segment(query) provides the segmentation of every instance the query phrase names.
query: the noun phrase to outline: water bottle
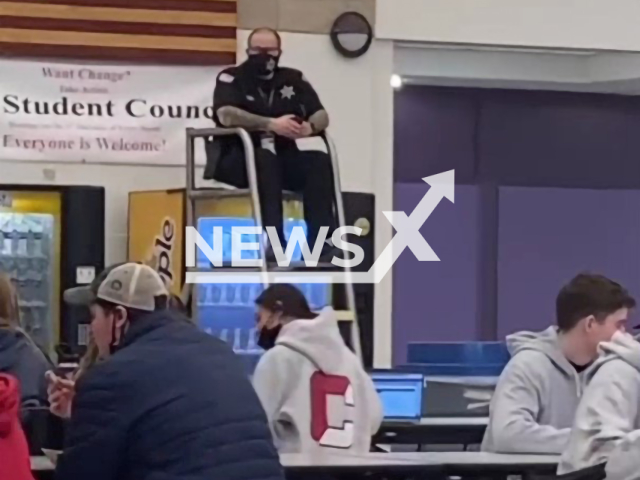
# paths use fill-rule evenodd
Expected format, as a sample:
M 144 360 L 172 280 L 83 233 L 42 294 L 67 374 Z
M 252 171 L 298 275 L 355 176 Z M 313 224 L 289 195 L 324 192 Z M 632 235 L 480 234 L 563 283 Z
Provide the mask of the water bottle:
M 249 330 L 249 336 L 247 346 L 247 352 L 250 353 L 259 353 L 261 350 L 258 348 L 257 343 L 257 336 L 258 332 L 256 328 L 253 328 Z
M 244 306 L 251 306 L 251 292 L 252 288 L 251 284 L 242 284 L 241 287 L 240 303 Z
M 227 342 L 228 333 L 228 329 L 222 329 L 219 337 L 222 341 Z
M 213 284 L 212 286 L 211 284 L 212 298 L 211 300 L 213 305 L 217 305 L 220 303 L 222 295 L 222 289 L 219 285 L 215 284 Z
M 236 289 L 237 285 L 235 284 L 227 284 L 226 286 L 225 284 L 226 290 L 226 304 L 229 305 L 233 305 L 234 302 L 236 297 Z
M 205 293 L 204 306 L 211 306 L 213 303 L 213 296 L 212 285 L 203 285 L 202 288 L 204 289 Z
M 238 352 L 242 351 L 241 344 L 241 329 L 237 328 L 233 330 L 235 330 L 233 348 L 234 352 Z

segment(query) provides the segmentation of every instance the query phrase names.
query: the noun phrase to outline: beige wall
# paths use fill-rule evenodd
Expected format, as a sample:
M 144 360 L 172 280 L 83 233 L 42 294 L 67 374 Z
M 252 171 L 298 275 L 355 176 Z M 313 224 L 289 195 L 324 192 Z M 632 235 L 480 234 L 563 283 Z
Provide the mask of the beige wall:
M 354 11 L 363 14 L 369 21 L 371 25 L 375 25 L 375 0 L 238 0 L 238 29 L 251 30 L 258 27 L 271 27 L 283 32 L 290 32 L 324 34 L 328 34 L 335 19 L 341 14 L 348 11 Z

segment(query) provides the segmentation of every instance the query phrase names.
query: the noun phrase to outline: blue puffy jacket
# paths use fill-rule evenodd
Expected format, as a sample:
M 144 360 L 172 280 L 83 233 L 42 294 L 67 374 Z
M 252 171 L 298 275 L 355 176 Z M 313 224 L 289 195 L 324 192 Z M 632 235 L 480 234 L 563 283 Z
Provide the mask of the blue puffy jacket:
M 133 321 L 121 348 L 109 359 L 91 368 L 78 382 L 64 450 L 58 461 L 55 478 L 63 480 L 283 480 L 283 472 L 273 443 L 265 414 L 238 358 L 225 343 L 200 331 L 177 314 L 166 311 L 153 313 Z

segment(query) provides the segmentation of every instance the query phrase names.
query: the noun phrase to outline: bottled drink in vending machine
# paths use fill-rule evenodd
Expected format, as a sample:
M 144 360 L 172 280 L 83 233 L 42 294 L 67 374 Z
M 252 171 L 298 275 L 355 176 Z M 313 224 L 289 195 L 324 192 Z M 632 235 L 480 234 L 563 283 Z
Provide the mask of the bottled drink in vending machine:
M 234 284 L 226 284 L 225 287 L 226 292 L 225 299 L 227 304 L 229 305 L 233 305 L 235 300 L 236 294 L 236 285 Z
M 252 286 L 251 284 L 242 284 L 241 286 L 240 303 L 244 306 L 251 306 L 252 302 L 251 298 Z
M 224 341 L 227 342 L 228 333 L 228 329 L 222 329 L 220 333 L 219 338 Z
M 258 332 L 257 328 L 253 328 L 249 330 L 249 336 L 247 346 L 247 353 L 260 353 L 261 349 L 257 346 L 257 338 Z
M 235 352 L 239 352 L 242 351 L 241 340 L 241 330 L 240 328 L 236 328 L 235 330 L 234 328 L 234 340 L 233 347 L 232 347 Z
M 213 302 L 213 292 L 211 288 L 211 285 L 203 285 L 204 291 L 205 291 L 204 302 L 205 305 L 211 305 Z

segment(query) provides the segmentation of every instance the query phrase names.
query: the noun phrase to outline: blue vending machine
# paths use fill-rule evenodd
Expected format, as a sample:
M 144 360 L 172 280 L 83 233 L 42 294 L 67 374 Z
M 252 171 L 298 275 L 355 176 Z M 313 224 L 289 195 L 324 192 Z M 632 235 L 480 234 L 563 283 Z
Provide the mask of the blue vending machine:
M 196 315 L 200 326 L 205 332 L 218 337 L 231 344 L 236 353 L 247 357 L 247 364 L 251 372 L 263 351 L 256 344 L 257 335 L 255 307 L 255 300 L 263 290 L 263 284 L 197 284 L 197 310 Z M 198 220 L 197 230 L 212 248 L 215 248 L 213 236 L 214 227 L 223 227 L 223 262 L 231 262 L 232 250 L 232 227 L 254 227 L 256 222 L 252 218 L 232 217 L 203 217 Z M 303 292 L 313 311 L 318 311 L 327 306 L 332 304 L 330 284 L 295 284 Z M 290 218 L 284 220 L 285 238 L 288 240 L 294 227 L 302 227 L 306 233 L 305 220 Z M 211 268 L 211 263 L 199 249 L 197 260 L 198 268 Z M 258 259 L 259 251 L 243 251 L 242 260 Z M 258 242 L 258 235 L 248 234 L 242 243 Z M 292 259 L 294 262 L 302 259 L 301 249 L 297 246 Z

